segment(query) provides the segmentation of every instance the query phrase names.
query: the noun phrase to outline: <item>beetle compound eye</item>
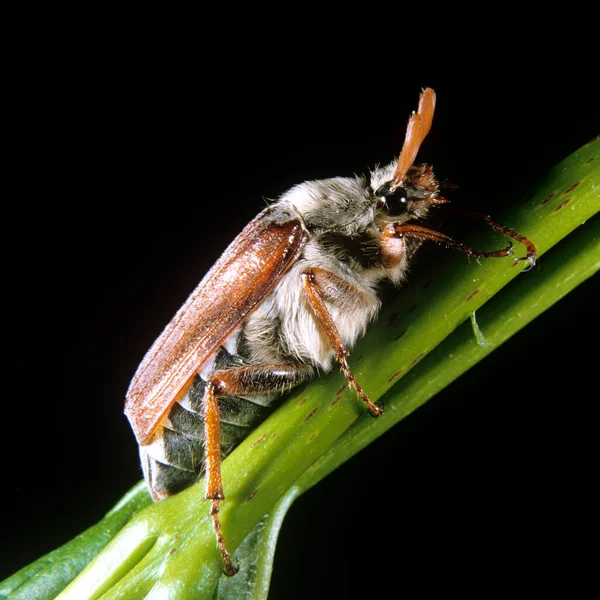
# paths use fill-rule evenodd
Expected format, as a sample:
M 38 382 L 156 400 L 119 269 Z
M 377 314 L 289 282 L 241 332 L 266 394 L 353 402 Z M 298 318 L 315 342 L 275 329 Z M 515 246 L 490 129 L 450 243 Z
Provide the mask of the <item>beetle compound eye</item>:
M 387 182 L 378 188 L 375 193 L 376 196 L 385 200 L 386 205 L 388 209 L 389 214 L 394 215 L 400 215 L 409 212 L 412 202 L 408 198 L 407 190 L 403 186 L 399 186 L 393 189 L 392 188 L 391 182 Z
M 399 187 L 387 196 L 386 200 L 391 215 L 400 215 L 409 212 L 412 202 L 408 200 L 408 195 L 404 187 Z

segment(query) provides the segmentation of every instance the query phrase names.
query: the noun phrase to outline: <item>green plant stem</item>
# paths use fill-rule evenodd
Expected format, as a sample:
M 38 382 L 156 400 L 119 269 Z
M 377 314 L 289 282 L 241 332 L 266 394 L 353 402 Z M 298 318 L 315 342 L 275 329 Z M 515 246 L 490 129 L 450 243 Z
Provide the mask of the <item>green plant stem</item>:
M 511 285 L 503 289 L 477 312 L 477 322 L 480 330 L 485 332 L 485 345 L 473 332 L 470 323 L 465 322 L 438 346 L 397 385 L 392 388 L 383 398 L 386 408 L 395 412 L 394 421 L 401 420 L 492 352 L 530 322 L 594 274 L 600 269 L 600 220 L 596 218 L 580 227 L 544 257 L 543 269 L 527 277 L 521 277 Z M 389 422 L 376 422 L 361 415 L 355 424 L 335 443 L 327 454 L 307 471 L 298 481 L 296 485 L 303 493 L 394 425 Z
M 475 310 L 485 338 L 496 346 L 545 308 L 532 301 L 514 311 L 517 319 L 509 332 L 502 333 L 504 302 L 489 310 L 479 309 L 521 271 L 524 265 L 507 258 L 479 263 L 448 254 L 438 266 L 407 286 L 354 351 L 351 369 L 373 399 L 379 398 L 391 388 L 386 416 L 377 420 L 365 418 L 363 408 L 337 372 L 290 397 L 279 410 L 248 437 L 222 464 L 226 497 L 221 512 L 224 531 L 230 549 L 236 549 L 259 522 L 294 485 L 305 490 L 372 439 L 384 431 L 461 373 L 461 365 L 444 361 L 443 350 L 429 352 L 462 324 Z M 172 597 L 177 598 L 213 598 L 223 568 L 215 541 L 201 482 L 186 491 L 141 511 L 88 567 L 59 597 L 64 599 Z M 600 148 L 598 140 L 580 149 L 551 171 L 535 195 L 505 220 L 507 225 L 534 240 L 542 254 L 599 211 L 599 160 L 595 160 Z M 452 350 L 472 355 L 473 364 L 490 350 L 477 345 L 470 327 L 462 327 L 444 344 L 456 343 Z M 586 273 L 598 268 L 597 228 L 582 229 L 590 249 L 583 264 Z M 498 247 L 498 235 L 487 232 L 470 244 L 478 248 Z M 577 284 L 577 278 L 564 278 L 553 286 L 563 294 Z M 518 304 L 520 290 L 509 301 Z M 519 276 L 518 284 L 534 274 Z M 421 395 L 415 392 L 423 387 L 429 390 Z M 432 377 L 430 369 L 441 371 Z

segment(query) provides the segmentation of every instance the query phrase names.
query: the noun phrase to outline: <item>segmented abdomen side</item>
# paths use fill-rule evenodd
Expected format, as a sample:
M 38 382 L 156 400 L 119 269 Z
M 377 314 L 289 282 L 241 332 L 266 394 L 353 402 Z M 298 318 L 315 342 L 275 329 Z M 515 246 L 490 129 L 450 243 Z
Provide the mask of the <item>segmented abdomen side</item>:
M 197 375 L 186 395 L 174 405 L 149 444 L 140 447 L 140 455 L 144 475 L 154 499 L 158 500 L 183 490 L 197 481 L 204 471 L 204 421 L 202 413 L 202 401 L 206 384 L 203 378 Z M 231 452 L 238 444 L 274 410 L 270 405 L 279 396 L 273 395 L 248 398 L 232 397 L 218 398 L 221 427 L 221 449 L 224 456 Z M 220 369 L 240 365 L 240 360 L 221 349 L 215 362 L 215 367 Z

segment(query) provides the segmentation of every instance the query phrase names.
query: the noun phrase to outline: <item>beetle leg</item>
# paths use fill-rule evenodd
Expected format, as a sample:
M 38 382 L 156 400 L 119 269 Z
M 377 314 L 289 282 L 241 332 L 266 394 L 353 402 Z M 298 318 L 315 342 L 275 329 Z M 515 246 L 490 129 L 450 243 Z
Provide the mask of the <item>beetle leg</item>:
M 212 501 L 210 513 L 219 548 L 225 564 L 225 572 L 230 577 L 239 571 L 232 563 L 230 554 L 227 549 L 219 517 L 219 504 L 224 498 L 221 470 L 220 417 L 217 396 L 249 395 L 288 389 L 297 385 L 309 377 L 312 372 L 312 367 L 305 365 L 255 365 L 221 370 L 215 372 L 210 376 L 204 391 L 203 404 L 205 440 L 205 498 Z
M 505 257 L 513 254 L 511 241 L 507 247 L 499 250 L 483 252 L 474 250 L 458 241 L 442 233 L 418 225 L 394 223 L 389 223 L 383 231 L 381 245 L 381 255 L 383 264 L 387 267 L 393 266 L 402 260 L 403 249 L 397 246 L 396 241 L 402 239 L 405 235 L 434 241 L 463 252 L 468 255 L 477 258 Z M 467 213 L 468 216 L 480 218 L 484 220 L 488 226 L 509 238 L 513 239 L 524 245 L 527 251 L 525 256 L 515 259 L 519 261 L 526 260 L 532 267 L 535 263 L 537 250 L 535 244 L 524 236 L 495 221 L 489 216 L 476 213 Z
M 505 257 L 513 254 L 512 249 L 513 245 L 511 241 L 507 247 L 499 250 L 483 252 L 474 250 L 449 236 L 440 232 L 417 225 L 393 223 L 389 223 L 385 228 L 382 234 L 382 240 L 381 244 L 382 252 L 382 262 L 387 267 L 394 266 L 401 258 L 401 253 L 394 253 L 395 246 L 393 242 L 406 236 L 410 236 L 433 241 L 463 252 L 469 256 L 477 258 Z
M 527 251 L 525 256 L 514 259 L 518 261 L 527 261 L 532 268 L 535 264 L 537 249 L 534 243 L 524 236 L 505 226 L 497 222 L 488 215 L 477 213 L 467 213 L 467 216 L 483 219 L 492 229 L 506 236 L 519 242 L 524 245 Z
M 205 389 L 204 400 L 205 457 L 206 475 L 205 498 L 212 500 L 210 513 L 219 548 L 225 564 L 225 571 L 228 576 L 236 574 L 239 570 L 231 563 L 231 558 L 226 546 L 219 517 L 219 502 L 224 498 L 220 465 L 221 460 L 220 427 L 219 409 L 213 384 L 209 382 Z
M 373 416 L 380 416 L 383 412 L 383 408 L 374 404 L 351 373 L 347 360 L 349 352 L 342 340 L 335 324 L 323 300 L 323 295 L 318 283 L 316 270 L 321 278 L 328 273 L 320 269 L 307 269 L 302 275 L 303 282 L 305 291 L 310 304 L 318 321 L 325 331 L 333 347 L 337 359 L 348 382 L 355 390 Z

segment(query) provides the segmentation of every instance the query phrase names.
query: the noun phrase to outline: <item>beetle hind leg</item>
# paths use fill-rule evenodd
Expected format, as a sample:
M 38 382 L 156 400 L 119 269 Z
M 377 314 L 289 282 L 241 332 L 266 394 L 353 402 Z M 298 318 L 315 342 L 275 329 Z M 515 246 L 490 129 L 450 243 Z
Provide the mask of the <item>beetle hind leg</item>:
M 225 571 L 228 576 L 234 575 L 239 571 L 233 564 L 226 546 L 219 517 L 219 502 L 224 498 L 220 466 L 221 456 L 220 433 L 220 418 L 218 405 L 215 392 L 215 386 L 210 382 L 206 385 L 204 397 L 205 452 L 206 478 L 205 496 L 207 500 L 212 500 L 210 513 L 219 548 L 225 564 Z
M 205 495 L 206 499 L 212 501 L 210 512 L 217 541 L 225 566 L 225 573 L 230 577 L 239 571 L 232 563 L 231 556 L 227 548 L 219 516 L 220 503 L 224 498 L 221 470 L 220 415 L 217 396 L 251 395 L 284 390 L 299 384 L 312 374 L 312 368 L 306 365 L 257 365 L 232 368 L 214 372 L 209 378 L 203 395 L 204 427 Z

